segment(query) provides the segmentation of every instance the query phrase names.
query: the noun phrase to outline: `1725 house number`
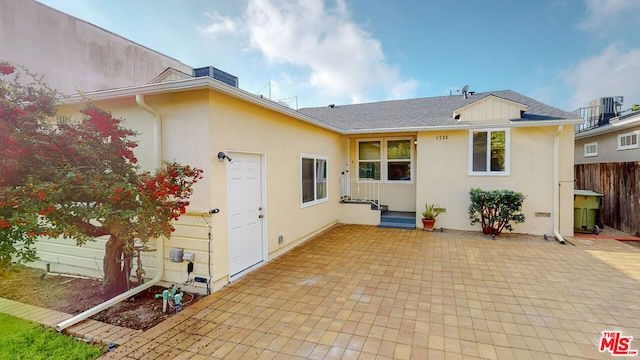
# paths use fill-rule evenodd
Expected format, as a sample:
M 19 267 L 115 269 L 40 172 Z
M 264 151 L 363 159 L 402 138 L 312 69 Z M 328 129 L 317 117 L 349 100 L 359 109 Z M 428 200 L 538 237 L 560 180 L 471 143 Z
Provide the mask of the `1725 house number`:
M 437 137 L 436 135 L 436 140 L 448 140 L 448 135 L 438 135 Z

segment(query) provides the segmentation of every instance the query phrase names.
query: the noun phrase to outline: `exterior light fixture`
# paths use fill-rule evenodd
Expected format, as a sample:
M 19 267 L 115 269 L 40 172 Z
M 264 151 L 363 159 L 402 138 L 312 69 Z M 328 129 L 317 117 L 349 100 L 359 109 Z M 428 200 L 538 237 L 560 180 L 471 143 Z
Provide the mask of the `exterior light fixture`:
M 226 159 L 230 163 L 234 162 L 233 161 L 232 159 L 223 152 L 219 152 L 217 155 L 219 161 L 222 162 Z

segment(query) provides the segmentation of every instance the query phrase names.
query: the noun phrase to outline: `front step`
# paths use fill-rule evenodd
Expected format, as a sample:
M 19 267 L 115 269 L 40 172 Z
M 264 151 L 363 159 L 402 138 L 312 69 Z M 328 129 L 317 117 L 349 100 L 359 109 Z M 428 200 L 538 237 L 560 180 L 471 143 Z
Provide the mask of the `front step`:
M 416 230 L 416 217 L 414 212 L 405 212 L 389 211 L 381 215 L 381 221 L 378 227 L 383 228 L 392 228 L 397 229 Z

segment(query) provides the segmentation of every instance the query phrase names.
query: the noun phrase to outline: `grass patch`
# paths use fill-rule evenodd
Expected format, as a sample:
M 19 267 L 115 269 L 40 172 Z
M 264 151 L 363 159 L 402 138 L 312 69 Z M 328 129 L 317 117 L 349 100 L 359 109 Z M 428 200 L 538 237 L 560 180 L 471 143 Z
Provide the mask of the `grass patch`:
M 27 359 L 31 360 L 48 359 L 77 359 L 79 360 L 96 359 L 104 354 L 104 348 L 101 346 L 89 344 L 82 342 L 61 334 L 37 324 L 4 314 L 0 314 L 0 355 L 0 359 Z

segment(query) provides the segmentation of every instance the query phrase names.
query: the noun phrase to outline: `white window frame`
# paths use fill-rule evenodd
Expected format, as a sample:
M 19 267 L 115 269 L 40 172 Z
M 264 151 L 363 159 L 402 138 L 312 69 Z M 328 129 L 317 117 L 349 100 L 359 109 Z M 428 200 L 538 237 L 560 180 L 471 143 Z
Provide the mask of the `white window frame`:
M 384 168 L 383 163 L 385 152 L 383 149 L 384 145 L 384 140 L 381 138 L 364 138 L 362 139 L 357 139 L 356 144 L 356 166 L 355 170 L 356 174 L 356 180 L 360 182 L 364 180 L 383 181 L 385 177 L 384 172 Z M 360 142 L 380 142 L 380 150 L 379 159 L 361 160 L 360 157 Z M 360 178 L 360 164 L 364 162 L 364 163 L 373 162 L 378 162 L 380 167 L 380 180 L 377 180 L 373 178 Z
M 596 142 L 590 142 L 592 143 L 588 143 L 584 144 L 584 157 L 596 157 L 598 154 L 598 143 Z M 592 147 L 594 148 L 594 151 L 591 151 L 590 153 L 589 148 Z
M 482 129 L 469 129 L 469 145 L 468 168 L 468 174 L 471 176 L 510 176 L 510 128 L 484 128 Z M 487 132 L 488 134 L 487 139 L 489 143 L 491 138 L 490 133 L 495 132 L 505 131 L 505 171 L 490 171 L 490 151 L 487 151 L 487 171 L 473 171 L 473 157 L 474 155 L 473 150 L 473 136 L 474 132 Z
M 329 197 L 329 160 L 328 156 L 313 154 L 306 154 L 304 153 L 300 155 L 299 179 L 300 183 L 300 203 L 302 208 L 312 206 L 321 203 L 327 202 Z M 304 202 L 304 195 L 303 172 L 303 160 L 306 159 L 313 160 L 314 164 L 313 171 L 314 186 L 313 188 L 314 200 Z M 318 182 L 322 182 L 325 187 L 325 198 L 317 198 L 317 186 Z M 324 161 L 326 169 L 324 176 L 318 177 L 318 160 Z
M 373 162 L 378 161 L 380 165 L 380 180 L 375 180 L 383 183 L 404 184 L 414 184 L 415 169 L 414 162 L 414 150 L 411 146 L 410 159 L 388 159 L 388 155 L 387 151 L 388 147 L 388 142 L 393 141 L 409 141 L 410 146 L 414 143 L 415 139 L 411 137 L 390 137 L 388 138 L 365 138 L 357 139 L 356 144 L 356 156 L 357 162 L 355 171 L 356 173 L 356 181 L 360 182 L 366 179 L 371 179 L 369 178 L 360 178 L 360 162 Z M 388 162 L 408 162 L 410 170 L 410 180 L 389 180 L 388 167 Z M 373 142 L 376 141 L 380 142 L 380 160 L 360 160 L 360 155 L 359 151 L 361 142 Z
M 638 141 L 638 131 L 632 131 L 634 132 L 629 132 L 621 134 L 618 135 L 617 140 L 617 150 L 622 150 L 635 149 L 639 148 Z M 623 139 L 624 139 L 627 138 L 630 140 L 634 139 L 635 140 L 635 144 L 628 144 L 622 145 Z

